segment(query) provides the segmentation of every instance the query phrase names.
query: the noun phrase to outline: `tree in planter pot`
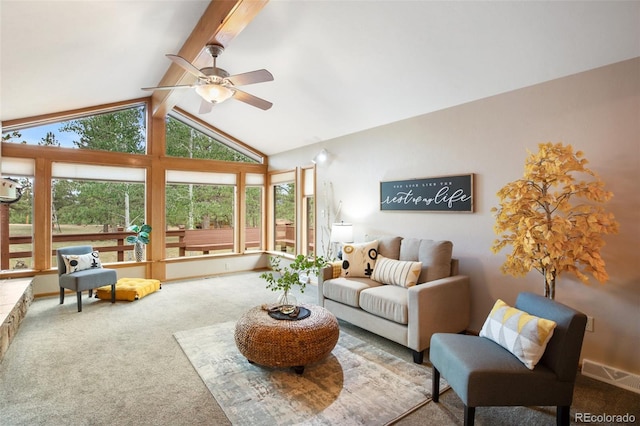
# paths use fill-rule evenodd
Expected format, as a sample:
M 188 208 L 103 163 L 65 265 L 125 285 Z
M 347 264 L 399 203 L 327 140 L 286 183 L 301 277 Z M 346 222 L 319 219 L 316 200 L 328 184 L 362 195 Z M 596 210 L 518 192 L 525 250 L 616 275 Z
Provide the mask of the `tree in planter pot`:
M 587 272 L 602 283 L 608 280 L 604 261 L 600 255 L 600 250 L 604 245 L 603 235 L 618 233 L 618 225 L 612 213 L 605 212 L 601 204 L 609 200 L 614 194 L 604 190 L 604 184 L 594 172 L 585 167 L 588 162 L 581 151 L 574 152 L 571 145 L 545 143 L 539 145 L 539 153 L 530 154 L 525 163 L 525 172 L 522 178 L 508 184 L 497 193 L 500 200 L 500 208 L 491 208 L 496 217 L 495 233 L 499 235 L 491 248 L 496 254 L 508 244 L 514 248 L 501 268 L 503 273 L 522 277 L 534 268 L 544 276 L 544 296 L 554 300 L 556 279 L 564 272 L 573 273 L 584 283 L 588 282 Z M 574 173 L 587 174 L 588 180 L 575 181 Z M 575 202 L 576 198 L 585 198 L 587 202 Z
M 144 224 L 140 226 L 136 225 L 132 225 L 127 228 L 127 230 L 135 233 L 136 235 L 126 236 L 126 242 L 130 244 L 134 244 L 134 253 L 136 261 L 140 262 L 144 260 L 144 245 L 148 244 L 150 240 L 150 233 L 153 229 L 148 224 Z
M 266 280 L 268 284 L 266 288 L 275 291 L 280 291 L 282 292 L 278 299 L 277 304 L 281 312 L 285 314 L 291 314 L 296 308 L 297 300 L 290 293 L 291 288 L 296 285 L 300 286 L 300 289 L 303 294 L 306 284 L 306 280 L 301 280 L 301 275 L 317 274 L 327 263 L 323 257 L 318 257 L 299 255 L 287 266 L 281 266 L 281 257 L 270 256 L 270 261 L 271 271 L 262 273 L 259 277 Z

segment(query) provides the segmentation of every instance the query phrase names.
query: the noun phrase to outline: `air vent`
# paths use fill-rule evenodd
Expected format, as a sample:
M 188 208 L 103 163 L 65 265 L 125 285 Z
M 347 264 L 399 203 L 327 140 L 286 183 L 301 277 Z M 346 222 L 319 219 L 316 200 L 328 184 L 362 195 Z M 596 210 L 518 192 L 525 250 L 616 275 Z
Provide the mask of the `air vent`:
M 626 372 L 601 364 L 585 359 L 584 358 L 582 366 L 582 374 L 589 377 L 596 379 L 633 392 L 640 394 L 640 376 L 632 373 Z

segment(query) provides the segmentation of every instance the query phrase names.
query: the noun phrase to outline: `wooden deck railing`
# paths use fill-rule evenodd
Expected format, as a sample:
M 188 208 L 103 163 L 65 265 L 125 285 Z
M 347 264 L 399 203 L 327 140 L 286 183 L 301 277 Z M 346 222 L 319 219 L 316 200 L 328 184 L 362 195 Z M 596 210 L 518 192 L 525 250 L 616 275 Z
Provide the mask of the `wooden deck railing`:
M 234 245 L 234 233 L 232 228 L 217 228 L 206 230 L 170 230 L 165 232 L 165 248 L 178 248 L 178 253 L 181 257 L 186 255 L 186 251 L 199 251 L 206 254 L 211 250 L 220 249 L 233 250 Z M 110 252 L 115 252 L 118 263 L 124 261 L 126 252 L 133 250 L 133 245 L 126 243 L 125 238 L 133 233 L 124 231 L 114 232 L 84 233 L 78 234 L 52 234 L 53 247 L 51 256 L 55 258 L 56 248 L 75 243 L 82 244 L 89 244 L 101 253 Z M 5 270 L 10 269 L 10 259 L 32 258 L 32 250 L 14 251 L 6 250 L 10 253 L 7 257 L 3 254 L 0 269 Z M 260 249 L 260 228 L 246 228 L 246 247 Z M 8 250 L 11 245 L 26 244 L 32 244 L 32 236 L 10 236 L 5 246 Z M 193 236 L 198 236 L 199 244 L 193 244 Z M 189 238 L 185 238 L 186 234 L 191 236 L 191 244 Z

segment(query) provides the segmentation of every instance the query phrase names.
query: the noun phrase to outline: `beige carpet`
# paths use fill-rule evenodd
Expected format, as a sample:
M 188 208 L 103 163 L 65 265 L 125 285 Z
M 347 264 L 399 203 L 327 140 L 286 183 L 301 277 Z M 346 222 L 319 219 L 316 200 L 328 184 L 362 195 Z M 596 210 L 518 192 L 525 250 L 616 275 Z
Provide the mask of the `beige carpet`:
M 398 419 L 429 402 L 431 398 L 431 371 L 427 366 L 410 363 L 366 343 L 342 330 L 338 343 L 329 357 L 318 363 L 306 367 L 302 375 L 295 374 L 292 369 L 269 368 L 249 363 L 236 348 L 234 337 L 235 322 L 231 321 L 192 330 L 177 332 L 174 336 L 209 390 L 233 425 L 326 425 L 345 424 L 356 425 L 387 424 Z M 442 380 L 441 391 L 447 386 Z

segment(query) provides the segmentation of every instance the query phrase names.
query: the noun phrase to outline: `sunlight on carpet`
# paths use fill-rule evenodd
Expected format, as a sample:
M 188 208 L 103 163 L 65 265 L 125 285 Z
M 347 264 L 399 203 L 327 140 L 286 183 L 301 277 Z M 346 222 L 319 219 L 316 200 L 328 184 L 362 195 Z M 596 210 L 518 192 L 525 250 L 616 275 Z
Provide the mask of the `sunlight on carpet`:
M 253 425 L 298 424 L 313 425 L 338 424 L 383 425 L 395 421 L 431 401 L 431 371 L 429 367 L 405 361 L 364 342 L 342 330 L 338 343 L 331 354 L 323 361 L 306 367 L 302 375 L 295 374 L 292 369 L 269 368 L 249 363 L 236 348 L 234 337 L 235 322 L 227 322 L 197 329 L 177 332 L 174 336 L 205 384 L 230 420 L 235 425 Z M 448 386 L 442 380 L 439 387 L 442 393 Z

